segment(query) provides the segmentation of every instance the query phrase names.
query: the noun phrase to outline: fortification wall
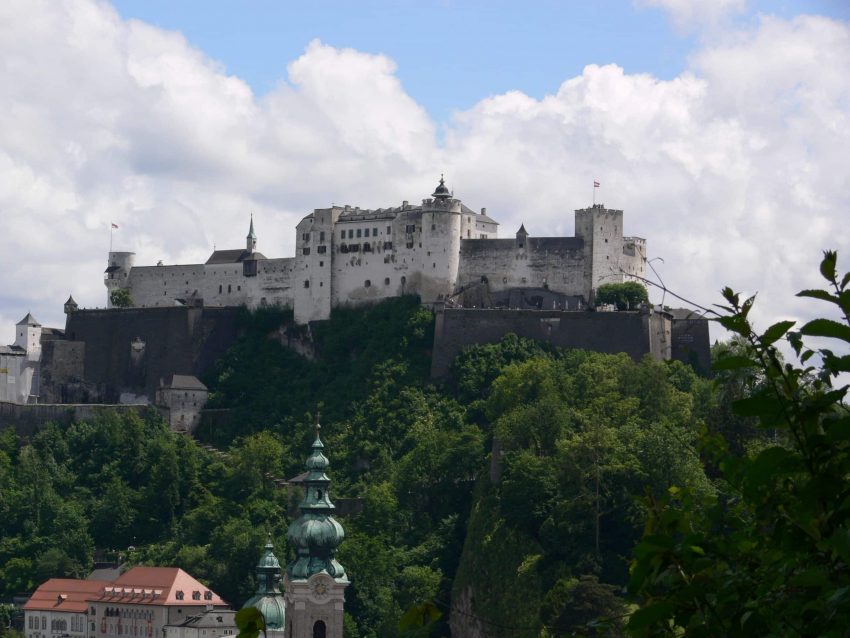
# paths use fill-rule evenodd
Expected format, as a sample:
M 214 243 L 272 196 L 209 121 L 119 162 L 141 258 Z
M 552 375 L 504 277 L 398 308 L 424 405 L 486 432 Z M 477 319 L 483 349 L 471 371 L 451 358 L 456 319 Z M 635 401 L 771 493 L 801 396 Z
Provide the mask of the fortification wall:
M 566 348 L 579 348 L 608 353 L 624 352 L 636 360 L 649 353 L 658 358 L 664 358 L 663 344 L 656 343 L 652 336 L 659 330 L 651 324 L 650 315 L 637 312 L 591 312 L 447 308 L 437 310 L 432 363 L 432 378 L 447 376 L 452 360 L 466 347 L 479 344 L 496 343 L 509 333 Z
M 573 237 L 553 238 L 540 238 L 526 237 L 523 242 L 513 239 L 463 239 L 460 244 L 460 266 L 458 280 L 459 286 L 466 286 L 481 282 L 484 277 L 490 290 L 495 292 L 518 288 L 546 288 L 564 295 L 587 297 L 589 292 L 585 287 L 584 264 L 584 243 L 582 239 Z
M 88 403 L 89 399 L 84 377 L 85 343 L 80 341 L 71 341 L 56 339 L 43 342 L 42 349 L 41 372 L 41 390 L 39 399 L 43 403 Z
M 65 426 L 77 422 L 94 419 L 108 412 L 113 411 L 122 414 L 133 412 L 143 415 L 151 407 L 144 405 L 59 404 L 35 404 L 23 405 L 4 402 L 0 402 L 0 429 L 7 427 L 13 427 L 19 436 L 31 436 L 46 424 L 50 422 Z
M 128 279 L 128 285 L 134 306 L 139 307 L 152 307 L 173 306 L 177 299 L 185 299 L 191 296 L 199 296 L 203 288 L 204 276 L 204 266 L 200 264 L 186 265 L 154 266 L 132 267 Z
M 109 403 L 118 403 L 122 393 L 129 395 L 145 395 L 152 401 L 161 380 L 172 374 L 194 375 L 201 378 L 236 339 L 238 308 L 191 308 L 182 306 L 165 308 L 140 308 L 101 310 L 80 310 L 68 316 L 66 327 L 66 339 L 84 343 L 84 378 L 94 400 Z

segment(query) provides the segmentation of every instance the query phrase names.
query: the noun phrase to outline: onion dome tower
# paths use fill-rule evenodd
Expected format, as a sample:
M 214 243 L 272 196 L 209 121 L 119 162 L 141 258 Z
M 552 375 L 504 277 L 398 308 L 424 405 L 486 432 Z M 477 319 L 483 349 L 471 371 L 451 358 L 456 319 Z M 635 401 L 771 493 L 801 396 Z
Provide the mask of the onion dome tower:
M 285 603 L 283 595 L 279 588 L 281 567 L 274 552 L 270 534 L 256 569 L 257 589 L 255 594 L 242 607 L 255 607 L 262 613 L 265 620 L 267 634 L 272 638 L 283 638 L 285 626 Z
M 328 487 L 331 482 L 326 473 L 329 463 L 323 452 L 324 446 L 319 435 L 321 427 L 317 416 L 315 441 L 312 445 L 312 451 L 305 464 L 306 476 L 303 480 L 305 495 L 300 505 L 301 515 L 288 528 L 288 537 L 296 551 L 296 558 L 286 567 L 285 587 L 287 638 L 343 638 L 343 623 L 344 590 L 349 583 L 343 568 L 335 558 L 336 551 L 344 538 L 344 530 L 331 514 L 336 510 L 329 497 Z
M 436 188 L 435 191 L 432 195 L 433 198 L 437 200 L 446 200 L 451 198 L 451 193 L 445 183 L 442 173 L 439 184 Z

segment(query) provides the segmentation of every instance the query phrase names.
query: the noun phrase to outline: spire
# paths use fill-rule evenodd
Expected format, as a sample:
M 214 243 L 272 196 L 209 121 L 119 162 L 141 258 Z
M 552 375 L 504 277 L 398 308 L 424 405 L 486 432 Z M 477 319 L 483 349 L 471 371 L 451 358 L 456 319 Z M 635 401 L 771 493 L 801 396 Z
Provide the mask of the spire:
M 26 316 L 17 323 L 18 326 L 25 325 L 33 327 L 39 327 L 42 325 L 28 312 Z
M 528 233 L 524 227 L 524 223 L 523 225 L 522 223 L 519 229 L 516 233 L 517 237 L 522 236 L 528 236 Z
M 317 573 L 324 572 L 336 579 L 345 579 L 344 569 L 335 559 L 337 548 L 344 538 L 344 531 L 340 523 L 332 517 L 335 507 L 329 498 L 328 487 L 331 482 L 325 472 L 329 465 L 329 461 L 323 453 L 324 446 L 320 437 L 321 427 L 318 414 L 315 425 L 316 437 L 311 447 L 311 453 L 304 464 L 307 474 L 303 481 L 305 492 L 304 498 L 300 505 L 301 516 L 289 526 L 288 536 L 297 553 L 296 559 L 287 566 L 288 577 L 292 580 L 305 580 Z
M 65 314 L 70 314 L 74 312 L 78 309 L 78 305 L 71 294 L 68 299 L 64 305 L 64 310 Z
M 439 184 L 432 195 L 432 197 L 436 199 L 443 200 L 450 198 L 451 194 L 449 190 L 445 185 L 444 177 L 442 173 Z
M 280 565 L 277 558 L 273 552 L 272 534 L 268 534 L 267 541 L 264 548 L 264 552 L 259 561 L 256 568 L 257 588 L 255 595 L 244 604 L 243 608 L 254 607 L 260 610 L 264 617 L 268 629 L 284 629 L 285 601 L 279 587 L 280 577 Z
M 247 252 L 252 253 L 256 250 L 257 242 L 257 238 L 254 230 L 253 221 L 253 215 L 251 212 L 249 232 L 246 238 L 246 248 Z

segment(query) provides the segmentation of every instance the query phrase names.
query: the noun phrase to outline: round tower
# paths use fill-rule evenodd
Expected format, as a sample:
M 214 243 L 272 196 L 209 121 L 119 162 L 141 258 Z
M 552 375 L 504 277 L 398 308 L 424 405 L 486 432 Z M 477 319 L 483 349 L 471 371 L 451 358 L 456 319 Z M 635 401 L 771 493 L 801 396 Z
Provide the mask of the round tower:
M 266 634 L 272 638 L 283 638 L 285 629 L 285 601 L 279 587 L 281 567 L 273 551 L 273 546 L 270 534 L 256 569 L 257 587 L 256 594 L 244 603 L 243 608 L 254 607 L 262 613 L 265 620 Z
M 454 198 L 441 174 L 440 181 L 430 199 L 423 200 L 422 213 L 421 281 L 420 294 L 423 303 L 429 304 L 444 300 L 454 291 L 458 273 L 463 210 L 461 201 Z
M 344 538 L 344 529 L 332 515 L 335 509 L 328 492 L 330 480 L 325 472 L 330 463 L 323 453 L 324 446 L 319 437 L 320 427 L 317 419 L 315 440 L 312 446 L 312 452 L 305 464 L 307 475 L 304 481 L 305 496 L 300 506 L 301 516 L 291 524 L 288 530 L 288 537 L 296 551 L 296 558 L 286 567 L 285 587 L 287 638 L 311 637 L 319 635 L 328 638 L 343 638 L 344 589 L 350 584 L 343 568 L 335 558 L 336 551 Z
M 131 252 L 121 252 L 111 251 L 109 254 L 108 266 L 104 273 L 104 282 L 107 288 L 107 308 L 112 308 L 111 296 L 114 291 L 120 288 L 128 288 L 130 272 L 134 265 L 135 253 Z

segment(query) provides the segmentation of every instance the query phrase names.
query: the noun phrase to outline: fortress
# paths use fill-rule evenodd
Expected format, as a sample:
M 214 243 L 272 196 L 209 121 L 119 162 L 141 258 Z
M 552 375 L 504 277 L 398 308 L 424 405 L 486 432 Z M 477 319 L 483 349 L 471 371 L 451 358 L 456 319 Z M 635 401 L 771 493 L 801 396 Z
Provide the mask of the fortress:
M 373 210 L 345 205 L 314 210 L 296 225 L 296 255 L 288 258 L 268 258 L 258 251 L 252 218 L 244 249 L 215 250 L 204 264 L 135 266 L 133 252 L 110 252 L 105 277 L 109 307 L 114 290 L 126 289 L 135 307 L 190 306 L 219 307 L 276 305 L 293 308 L 296 323 L 328 319 L 332 307 L 367 303 L 405 294 L 417 294 L 427 306 L 443 303 L 447 305 L 577 310 L 593 304 L 595 291 L 600 284 L 622 282 L 632 275 L 645 276 L 646 240 L 623 235 L 623 212 L 598 205 L 575 211 L 575 237 L 530 238 L 523 225 L 512 239 L 497 239 L 498 224 L 482 209 L 477 213 L 455 198 L 442 179 L 432 195 L 417 206 L 404 201 L 400 206 Z

